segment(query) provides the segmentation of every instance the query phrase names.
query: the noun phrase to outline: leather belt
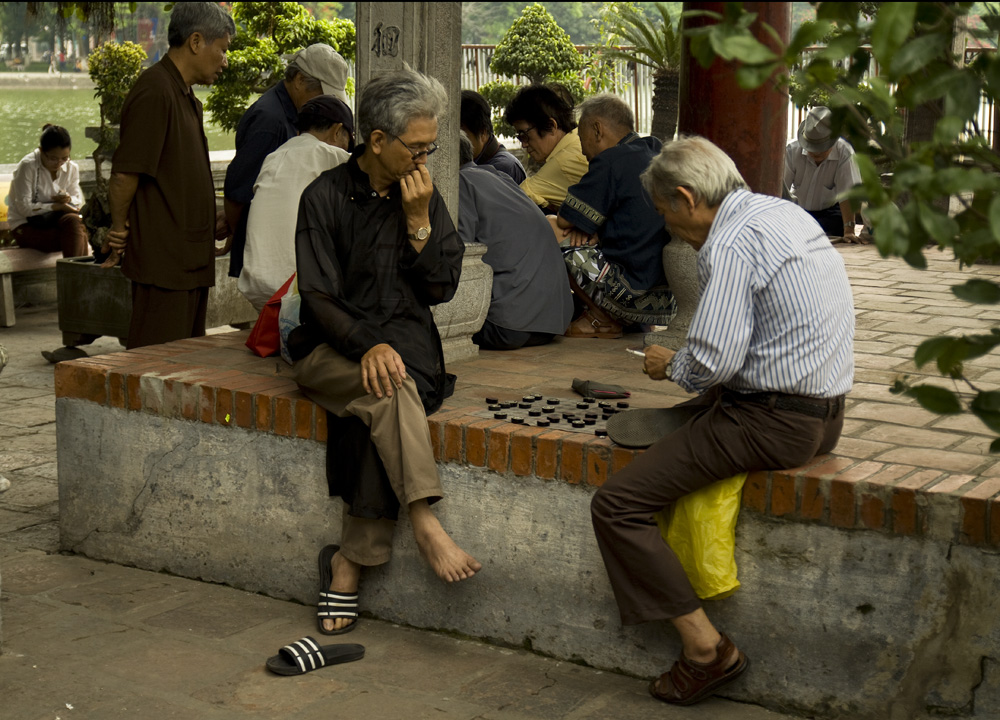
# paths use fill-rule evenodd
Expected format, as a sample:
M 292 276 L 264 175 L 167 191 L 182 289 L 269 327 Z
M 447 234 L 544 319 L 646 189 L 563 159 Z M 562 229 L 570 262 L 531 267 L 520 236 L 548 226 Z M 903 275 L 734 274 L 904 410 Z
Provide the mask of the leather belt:
M 836 416 L 844 407 L 844 395 L 831 398 L 812 398 L 776 392 L 742 393 L 731 391 L 727 394 L 733 399 L 739 402 L 747 402 L 764 405 L 776 409 L 794 412 L 822 419 Z

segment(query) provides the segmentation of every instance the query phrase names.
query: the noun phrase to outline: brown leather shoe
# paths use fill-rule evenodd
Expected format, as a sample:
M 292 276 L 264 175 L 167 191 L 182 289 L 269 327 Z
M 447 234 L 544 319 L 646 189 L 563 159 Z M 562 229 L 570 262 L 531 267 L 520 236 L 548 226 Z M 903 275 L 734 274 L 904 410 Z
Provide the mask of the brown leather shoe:
M 735 646 L 725 634 L 721 634 L 721 639 L 717 647 L 716 659 L 708 663 L 700 663 L 689 659 L 682 655 L 672 668 L 650 684 L 649 691 L 654 697 L 667 703 L 678 705 L 689 705 L 699 702 L 741 675 L 749 667 L 749 660 L 744 653 L 738 651 L 738 659 L 726 668 L 727 659 L 731 654 Z
M 603 322 L 591 314 L 589 310 L 571 323 L 564 335 L 571 338 L 594 338 L 615 339 L 623 337 L 622 326 L 612 321 Z

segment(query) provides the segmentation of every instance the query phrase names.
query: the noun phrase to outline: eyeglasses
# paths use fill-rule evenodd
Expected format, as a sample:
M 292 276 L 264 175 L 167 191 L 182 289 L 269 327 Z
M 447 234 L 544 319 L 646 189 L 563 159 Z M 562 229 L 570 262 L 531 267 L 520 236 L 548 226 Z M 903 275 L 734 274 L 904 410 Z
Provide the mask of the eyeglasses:
M 434 142 L 431 142 L 426 149 L 418 151 L 415 150 L 408 145 L 397 136 L 392 136 L 397 140 L 411 153 L 412 160 L 416 161 L 420 158 L 434 153 L 438 149 L 438 145 Z
M 514 137 L 518 142 L 523 143 L 527 141 L 529 133 L 537 128 L 533 126 L 522 131 L 515 133 Z

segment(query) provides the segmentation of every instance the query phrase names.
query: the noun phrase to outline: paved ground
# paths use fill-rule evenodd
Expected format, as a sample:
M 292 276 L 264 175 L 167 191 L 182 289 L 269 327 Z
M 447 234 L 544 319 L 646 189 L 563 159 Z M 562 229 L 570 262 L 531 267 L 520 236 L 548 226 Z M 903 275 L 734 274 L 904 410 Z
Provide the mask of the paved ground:
M 15 328 L 0 330 L 0 341 L 11 353 L 10 365 L 0 374 L 0 469 L 13 483 L 9 490 L 0 494 L 0 618 L 3 642 L 0 657 L 0 720 L 114 720 L 118 718 L 225 720 L 256 718 L 407 720 L 422 718 L 471 720 L 586 719 L 780 720 L 783 716 L 752 706 L 713 698 L 692 709 L 669 708 L 647 696 L 646 681 L 437 633 L 414 630 L 366 618 L 350 636 L 324 639 L 364 644 L 366 659 L 295 678 L 276 677 L 264 670 L 264 660 L 284 644 L 314 632 L 314 609 L 229 588 L 58 553 L 58 509 L 52 367 L 38 353 L 59 346 L 55 307 L 19 309 Z M 117 342 L 103 340 L 88 349 L 93 353 L 118 350 Z
M 0 341 L 11 353 L 11 363 L 0 376 L 0 470 L 13 483 L 0 497 L 0 615 L 4 641 L 0 658 L 0 718 L 4 720 L 144 718 L 492 718 L 707 718 L 752 720 L 781 717 L 755 707 L 715 699 L 687 711 L 663 706 L 645 695 L 646 682 L 457 638 L 368 620 L 344 641 L 364 643 L 369 653 L 364 661 L 295 678 L 278 678 L 265 673 L 262 661 L 283 644 L 313 632 L 312 609 L 227 588 L 58 554 L 58 513 L 52 370 L 38 352 L 60 346 L 54 307 L 19 309 L 16 327 L 0 330 Z M 934 253 L 930 270 L 920 273 L 896 261 L 881 260 L 873 248 L 840 248 L 851 275 L 857 309 L 856 378 L 838 454 L 978 475 L 1000 475 L 996 457 L 986 454 L 992 435 L 972 416 L 935 417 L 887 391 L 897 373 L 912 372 L 912 348 L 927 336 L 944 333 L 985 331 L 1000 319 L 999 310 L 986 306 L 970 307 L 954 298 L 947 287 L 969 276 Z M 681 392 L 643 378 L 620 346 L 635 342 L 563 341 L 559 361 L 576 367 L 580 375 L 629 385 L 640 406 Z M 536 385 L 540 374 L 562 384 L 573 367 L 543 367 L 516 354 L 488 353 L 461 367 L 459 393 L 475 399 L 491 386 L 508 390 Z M 966 371 L 981 389 L 1000 389 L 1000 355 L 971 362 Z M 116 342 L 105 339 L 87 349 L 93 354 L 119 349 Z M 1000 268 L 975 268 L 977 274 L 996 278 Z

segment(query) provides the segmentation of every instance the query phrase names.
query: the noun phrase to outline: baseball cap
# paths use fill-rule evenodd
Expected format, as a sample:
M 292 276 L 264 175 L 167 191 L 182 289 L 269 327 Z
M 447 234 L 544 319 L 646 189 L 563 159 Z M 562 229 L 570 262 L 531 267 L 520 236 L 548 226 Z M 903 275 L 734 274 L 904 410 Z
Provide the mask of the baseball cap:
M 348 65 L 344 58 L 330 46 L 322 43 L 318 43 L 309 46 L 295 54 L 291 59 L 289 64 L 296 67 L 305 74 L 319 81 L 322 86 L 323 94 L 333 96 L 346 103 L 347 97 L 345 90 L 348 73 Z

